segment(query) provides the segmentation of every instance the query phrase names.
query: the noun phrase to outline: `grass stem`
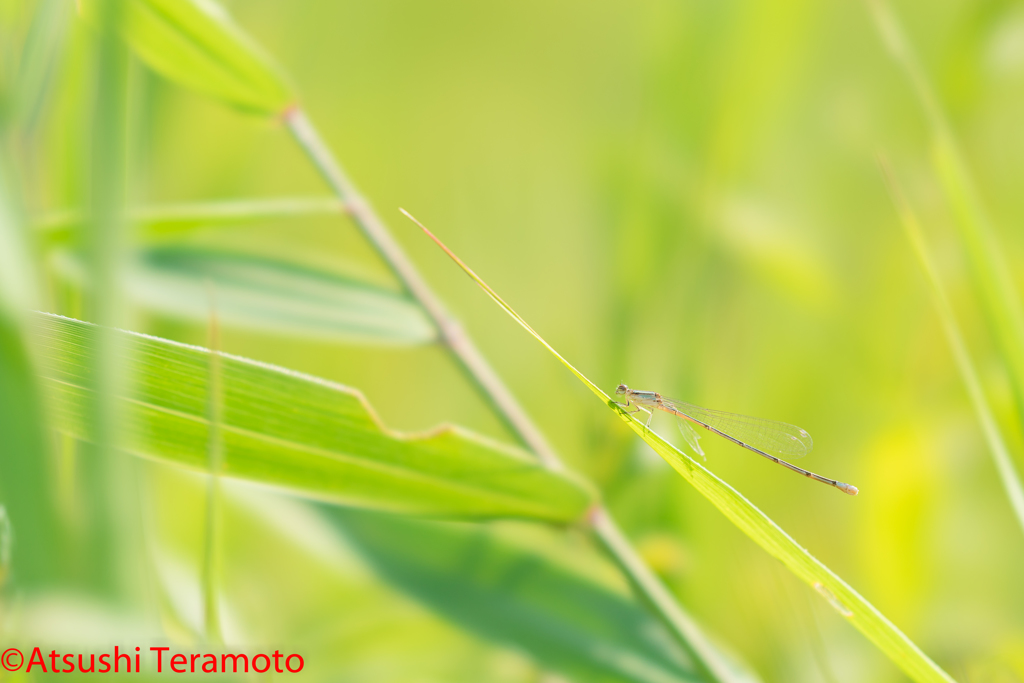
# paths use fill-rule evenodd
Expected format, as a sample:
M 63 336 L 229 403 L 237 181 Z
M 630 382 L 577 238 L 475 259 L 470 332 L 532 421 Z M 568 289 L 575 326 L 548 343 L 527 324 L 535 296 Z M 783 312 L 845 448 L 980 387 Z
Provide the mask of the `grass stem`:
M 341 201 L 361 231 L 411 296 L 423 307 L 437 328 L 441 341 L 452 353 L 513 434 L 550 469 L 563 469 L 560 460 L 518 402 L 459 324 L 450 316 L 369 203 L 361 196 L 310 121 L 300 109 L 294 108 L 284 114 L 284 121 L 297 141 Z
M 342 202 L 362 232 L 413 298 L 420 303 L 437 326 L 441 340 L 516 437 L 537 456 L 545 467 L 555 471 L 564 469 L 563 463 L 506 386 L 459 324 L 450 316 L 368 202 L 357 191 L 313 125 L 300 109 L 294 108 L 284 114 L 284 123 Z M 608 511 L 599 505 L 589 515 L 594 533 L 643 597 L 654 609 L 693 658 L 697 666 L 713 681 L 734 681 L 738 679 L 692 620 L 638 554 L 619 529 Z
M 114 329 L 120 326 L 122 310 L 121 287 L 125 245 L 125 227 L 123 204 L 127 179 L 126 150 L 128 52 L 114 31 L 124 5 L 116 0 L 104 4 L 100 31 L 96 37 L 94 66 L 96 91 L 90 124 L 93 145 L 89 162 L 90 226 L 82 237 L 88 258 L 90 288 L 87 309 L 89 317 L 100 326 L 101 331 L 93 341 L 96 364 L 90 387 L 98 397 L 89 416 L 92 443 L 82 461 L 80 486 L 87 509 L 78 513 L 93 522 L 79 543 L 86 560 L 78 563 L 86 585 L 100 594 L 123 599 L 126 594 L 129 568 L 126 564 L 131 556 L 127 549 L 132 505 L 128 495 L 130 476 L 125 462 L 115 450 L 119 421 L 114 399 L 121 381 L 122 354 Z
M 952 683 L 952 679 L 901 631 L 849 585 L 811 554 L 747 499 L 701 464 L 672 445 L 606 394 L 551 346 L 483 280 L 425 227 L 420 224 L 421 228 L 504 310 L 556 357 L 681 475 L 745 533 L 770 554 L 780 560 L 799 578 L 816 589 L 841 615 L 859 629 L 914 680 L 920 682 Z M 684 624 L 673 624 L 671 614 L 664 605 L 660 611 L 677 635 L 685 634 Z M 620 551 L 614 527 L 609 527 L 603 538 L 616 553 Z M 650 600 L 659 600 L 659 583 L 639 586 Z M 703 649 L 703 641 L 689 641 L 691 651 Z M 625 571 L 635 580 L 638 570 L 633 566 Z M 591 512 L 592 520 L 600 520 L 601 509 Z

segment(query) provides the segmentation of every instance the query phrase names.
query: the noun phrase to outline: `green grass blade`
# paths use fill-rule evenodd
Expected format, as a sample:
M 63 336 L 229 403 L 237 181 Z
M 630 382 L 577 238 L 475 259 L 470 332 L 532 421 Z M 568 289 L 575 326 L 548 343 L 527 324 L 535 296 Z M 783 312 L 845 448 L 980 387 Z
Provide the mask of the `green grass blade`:
M 493 300 L 568 368 L 582 382 L 604 401 L 614 403 L 604 392 L 573 366 L 551 346 L 493 290 L 478 276 L 457 256 L 422 224 L 404 209 L 399 209 L 403 214 L 415 223 L 487 293 Z
M 223 645 L 219 604 L 221 599 L 221 580 L 224 542 L 222 514 L 223 498 L 220 478 L 223 458 L 221 433 L 223 400 L 222 395 L 220 340 L 216 294 L 213 286 L 209 287 L 210 311 L 208 330 L 208 343 L 209 347 L 207 385 L 207 417 L 209 424 L 207 446 L 208 475 L 204 535 L 204 548 L 202 570 L 202 591 L 204 607 L 204 634 L 206 642 L 215 645 Z
M 830 604 L 906 673 L 910 678 L 921 683 L 953 680 L 903 633 L 855 590 L 802 547 L 764 513 L 728 484 L 648 428 L 614 401 L 561 356 L 477 275 L 426 228 L 403 210 L 406 215 L 423 229 L 491 298 L 553 354 L 683 477 L 720 510 L 734 524 L 771 555 L 778 559 L 798 577 L 819 592 Z
M 153 248 L 142 251 L 129 277 L 129 290 L 136 304 L 150 310 L 201 321 L 208 316 L 207 284 L 212 284 L 217 291 L 218 317 L 224 325 L 276 333 L 285 332 L 304 337 L 379 344 L 425 344 L 436 340 L 436 331 L 420 308 L 406 296 L 355 279 L 268 257 L 182 246 Z
M 629 597 L 626 585 L 615 590 L 569 567 L 557 559 L 489 526 L 429 523 L 397 517 L 336 508 L 325 510 L 326 516 L 363 555 L 380 576 L 452 622 L 481 637 L 525 651 L 543 667 L 580 681 L 659 683 L 703 680 L 689 659 L 664 628 L 648 611 Z M 600 565 L 601 558 L 595 554 L 592 561 Z
M 128 211 L 127 220 L 136 227 L 135 239 L 139 242 L 166 240 L 198 229 L 230 226 L 250 222 L 318 215 L 344 213 L 344 204 L 333 197 L 320 198 L 283 197 L 268 199 L 247 199 L 146 206 Z M 80 210 L 71 209 L 50 212 L 39 217 L 34 222 L 36 229 L 48 245 L 61 245 L 69 243 L 84 224 L 84 216 Z
M 66 559 L 67 543 L 57 513 L 58 508 L 51 476 L 45 417 L 38 384 L 36 380 L 26 338 L 17 319 L 0 309 L 0 433 L 2 440 L 0 447 L 0 507 L 4 508 L 14 533 L 12 567 L 14 584 L 29 591 L 43 586 L 52 587 L 66 577 Z
M 979 294 L 983 308 L 1010 376 L 1017 404 L 1019 422 L 1024 426 L 1024 311 L 1010 270 L 983 206 L 974 188 L 968 171 L 951 137 L 936 137 L 933 149 L 933 161 L 955 214 L 960 236 L 969 258 L 971 275 L 975 291 Z
M 883 163 L 883 170 L 902 224 L 928 280 L 936 309 L 956 363 L 979 421 L 1000 478 L 1019 523 L 1024 531 L 1024 487 L 1015 468 L 1008 448 L 986 397 L 973 362 L 937 270 L 931 258 L 920 223 L 887 166 Z
M 206 322 L 209 312 L 208 286 L 214 286 L 217 293 L 219 320 L 228 327 L 318 339 L 382 345 L 415 345 L 431 343 L 436 340 L 436 331 L 421 309 L 406 296 L 357 279 L 270 257 L 190 246 L 164 246 L 140 250 L 126 276 L 125 292 L 131 304 L 144 311 L 199 323 Z M 75 283 L 79 268 L 72 252 L 58 251 L 51 260 L 55 271 L 68 282 Z
M 569 474 L 546 471 L 527 454 L 454 427 L 442 427 L 425 434 L 408 436 L 385 429 L 359 392 L 327 381 L 224 354 L 219 368 L 223 403 L 220 428 L 223 475 L 274 485 L 314 499 L 374 509 L 458 519 L 513 517 L 563 523 L 578 520 L 596 498 L 591 488 Z M 206 472 L 209 425 L 207 414 L 208 350 L 122 331 L 123 362 L 130 386 L 117 402 L 122 417 L 119 448 L 134 455 Z M 99 330 L 93 325 L 49 314 L 38 314 L 35 321 L 42 349 L 45 384 L 51 396 L 55 428 L 80 439 L 92 438 L 85 418 L 94 399 L 87 381 L 94 365 L 89 353 L 91 339 Z
M 269 115 L 281 114 L 294 99 L 290 87 L 277 67 L 234 23 L 226 11 L 212 0 L 134 0 L 127 2 L 118 30 L 138 56 L 154 70 L 170 80 L 243 109 Z M 80 0 L 81 13 L 87 18 L 95 16 L 102 0 Z
M 115 32 L 127 0 L 106 0 L 98 9 L 98 28 L 93 43 L 95 69 L 89 127 L 91 142 L 87 165 L 90 190 L 89 215 L 82 242 L 86 276 L 90 284 L 84 304 L 89 317 L 104 326 L 88 340 L 92 370 L 86 377 L 86 387 L 100 399 L 88 404 L 85 416 L 94 439 L 73 462 L 80 505 L 73 514 L 85 522 L 79 542 L 86 550 L 82 563 L 89 592 L 112 601 L 128 601 L 138 584 L 130 559 L 141 541 L 137 500 L 130 492 L 131 463 L 113 448 L 121 417 L 114 397 L 122 382 L 119 339 L 112 331 L 126 315 L 121 284 L 129 248 L 124 217 L 124 199 L 130 191 L 127 146 L 129 52 Z
M 27 234 L 22 228 L 20 213 L 16 208 L 12 199 L 9 178 L 11 168 L 4 148 L 0 145 L 0 310 L 15 316 L 34 305 L 39 297 L 36 268 Z
M 64 48 L 65 36 L 72 10 L 64 0 L 40 0 L 36 5 L 32 21 L 21 56 L 11 104 L 12 108 L 11 119 L 23 136 L 36 127 L 50 91 L 55 66 Z
M 961 241 L 969 258 L 971 278 L 1011 378 L 1020 422 L 1024 426 L 1024 312 L 1014 279 L 990 220 L 944 112 L 896 16 L 884 0 L 871 0 L 870 5 L 887 48 L 908 79 L 928 121 L 932 138 L 932 160 L 954 213 Z
M 35 361 L 31 352 L 31 339 L 25 324 L 23 309 L 34 303 L 36 298 L 35 273 L 16 204 L 11 198 L 4 149 L 0 146 L 0 505 L 5 511 L 4 521 L 12 535 L 4 539 L 13 555 L 2 559 L 6 569 L 0 583 L 10 579 L 21 588 L 33 589 L 59 582 L 66 567 L 64 553 L 67 548 L 58 516 L 51 476 L 45 417 L 38 384 L 33 371 Z

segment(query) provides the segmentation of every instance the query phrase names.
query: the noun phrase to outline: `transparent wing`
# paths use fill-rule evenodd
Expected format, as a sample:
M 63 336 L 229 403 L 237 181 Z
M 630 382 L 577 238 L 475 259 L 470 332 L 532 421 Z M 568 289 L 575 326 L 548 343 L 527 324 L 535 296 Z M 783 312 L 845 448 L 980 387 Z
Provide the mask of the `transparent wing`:
M 662 399 L 663 405 L 679 414 L 692 419 L 754 448 L 779 457 L 799 458 L 807 454 L 813 447 L 813 440 L 806 431 L 796 426 L 785 423 L 704 408 L 681 401 L 670 399 Z
M 700 435 L 698 435 L 689 422 L 681 418 L 677 418 L 676 423 L 684 439 L 695 454 L 700 456 L 706 461 L 705 455 L 699 444 Z

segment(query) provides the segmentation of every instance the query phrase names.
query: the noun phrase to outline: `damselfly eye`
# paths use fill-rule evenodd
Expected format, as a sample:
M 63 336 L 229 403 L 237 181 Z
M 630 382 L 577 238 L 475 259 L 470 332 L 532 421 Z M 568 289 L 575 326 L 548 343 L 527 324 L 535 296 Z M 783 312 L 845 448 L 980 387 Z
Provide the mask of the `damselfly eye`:
M 628 389 L 628 387 L 624 384 L 619 384 L 615 391 L 616 395 L 620 395 L 625 394 Z

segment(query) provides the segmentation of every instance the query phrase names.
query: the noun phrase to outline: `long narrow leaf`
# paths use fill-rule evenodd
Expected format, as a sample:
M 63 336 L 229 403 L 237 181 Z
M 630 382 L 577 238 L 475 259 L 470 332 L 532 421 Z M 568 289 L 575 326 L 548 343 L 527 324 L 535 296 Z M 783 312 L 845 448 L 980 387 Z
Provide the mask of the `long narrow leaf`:
M 966 387 L 1011 506 L 1024 531 L 1024 487 L 1015 468 L 1007 446 L 987 399 L 938 272 L 930 256 L 923 232 L 916 216 L 887 167 L 882 165 L 902 224 L 928 280 L 935 306 L 959 371 Z
M 43 106 L 49 94 L 54 68 L 64 48 L 64 39 L 71 12 L 65 0 L 41 0 L 36 5 L 30 30 L 26 38 L 17 76 L 14 95 L 11 99 L 13 110 L 11 118 L 22 134 L 28 133 L 38 124 Z
M 383 578 L 471 633 L 527 652 L 542 665 L 581 681 L 659 683 L 702 680 L 689 659 L 656 619 L 628 596 L 558 564 L 542 552 L 527 549 L 480 525 L 426 523 L 392 516 L 333 508 L 324 512 Z
M 33 303 L 36 297 L 35 274 L 14 201 L 10 198 L 5 159 L 0 155 L 0 502 L 9 537 L 0 540 L 14 554 L 0 560 L 13 574 L 13 581 L 21 587 L 34 588 L 59 581 L 64 568 L 66 544 L 62 542 L 62 531 L 56 512 L 45 421 L 38 382 L 34 376 L 30 337 L 27 333 L 23 309 Z M 33 539 L 51 539 L 44 544 Z
M 382 345 L 413 345 L 431 343 L 436 339 L 436 330 L 420 308 L 406 296 L 361 280 L 270 257 L 188 246 L 163 246 L 140 250 L 125 277 L 126 296 L 133 305 L 143 311 L 201 323 L 205 322 L 209 313 L 209 287 L 213 286 L 218 303 L 218 317 L 224 326 L 313 338 Z M 73 284 L 81 270 L 73 253 L 61 250 L 53 253 L 50 259 L 54 272 Z
M 224 9 L 212 0 L 132 0 L 125 3 L 119 27 L 120 33 L 144 62 L 168 79 L 241 108 L 263 114 L 275 115 L 284 111 L 294 98 L 286 81 L 272 61 L 238 29 Z M 99 6 L 105 0 L 80 0 L 81 13 L 88 18 L 95 16 Z
M 454 427 L 442 427 L 422 435 L 406 436 L 384 428 L 359 392 L 327 381 L 225 354 L 220 365 L 222 408 L 220 430 L 223 475 L 283 487 L 305 497 L 367 508 L 458 519 L 513 517 L 559 522 L 577 521 L 595 499 L 592 489 L 570 475 L 545 471 L 529 455 Z M 124 331 L 120 333 L 126 373 L 131 379 L 127 394 L 119 398 L 123 450 L 140 457 L 206 471 L 209 430 L 207 411 L 208 350 Z M 39 314 L 35 320 L 56 429 L 82 440 L 93 437 L 86 416 L 94 399 L 88 379 L 93 367 L 89 342 L 97 332 L 97 326 L 49 314 Z
M 404 210 L 406 215 L 420 226 L 493 300 L 555 356 L 683 477 L 720 510 L 734 524 L 770 554 L 784 563 L 795 575 L 822 594 L 839 612 L 914 680 L 921 683 L 953 680 L 903 633 L 857 592 L 801 546 L 764 513 L 728 484 L 648 428 L 614 401 L 560 355 L 478 276 L 436 237 Z
M 13 577 L 18 586 L 29 589 L 58 582 L 66 568 L 64 563 L 67 544 L 60 541 L 64 535 L 58 517 L 48 448 L 46 424 L 39 384 L 32 370 L 34 363 L 20 321 L 0 308 L 0 441 L 0 507 L 4 508 L 14 531 Z M 36 539 L 49 539 L 45 544 Z
M 135 239 L 140 242 L 162 241 L 199 229 L 215 227 L 227 227 L 242 223 L 316 215 L 337 214 L 345 210 L 343 203 L 334 198 L 281 197 L 268 199 L 245 199 L 144 206 L 127 211 L 127 219 L 136 229 Z M 70 209 L 50 212 L 35 219 L 35 227 L 48 245 L 63 245 L 69 242 L 85 222 L 81 210 Z
M 895 15 L 885 0 L 871 0 L 870 4 L 879 30 L 891 55 L 903 71 L 928 121 L 932 138 L 932 161 L 954 212 L 961 241 L 969 260 L 971 278 L 1011 378 L 1020 422 L 1024 425 L 1024 309 L 1010 268 L 1004 256 L 990 218 L 979 195 L 950 125 L 924 71 L 921 66 Z
M 352 342 L 403 345 L 430 343 L 436 339 L 436 331 L 421 309 L 406 296 L 359 280 L 274 258 L 194 247 L 152 247 L 141 251 L 127 279 L 131 301 L 147 310 L 203 322 L 208 314 L 207 287 L 212 285 L 216 292 L 218 316 L 223 325 L 325 339 L 340 339 Z
M 21 220 L 11 194 L 10 165 L 4 148 L 0 146 L 0 309 L 11 315 L 18 315 L 35 304 L 39 296 L 37 279 L 38 275 L 32 257 L 32 250 Z

